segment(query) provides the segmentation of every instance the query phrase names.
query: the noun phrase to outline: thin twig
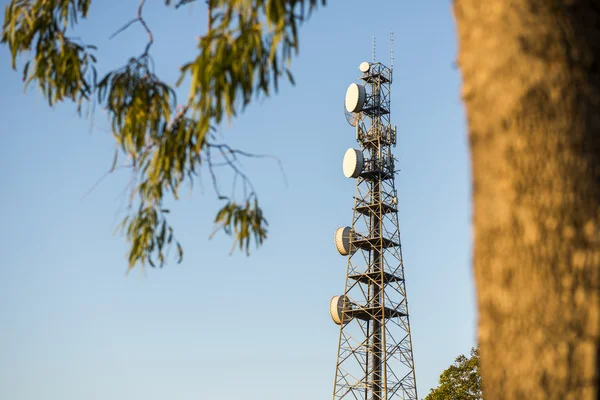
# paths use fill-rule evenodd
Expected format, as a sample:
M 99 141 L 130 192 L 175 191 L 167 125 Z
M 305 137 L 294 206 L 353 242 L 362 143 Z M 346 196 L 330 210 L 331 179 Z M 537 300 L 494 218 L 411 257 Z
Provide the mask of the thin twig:
M 182 107 L 177 113 L 174 117 L 172 121 L 168 124 L 167 130 L 169 131 L 184 117 L 187 112 L 189 108 L 189 104 L 186 104 L 188 105 Z
M 180 0 L 175 6 L 176 9 L 182 6 L 193 2 L 197 0 Z
M 145 49 L 140 58 L 143 58 L 148 56 L 150 48 L 153 43 L 153 36 L 152 32 L 146 23 L 142 15 L 143 8 L 145 4 L 146 0 L 141 0 L 138 9 L 137 13 L 137 17 L 131 20 L 124 25 L 109 37 L 109 40 L 113 38 L 124 31 L 136 22 L 140 22 L 146 31 L 148 35 L 148 41 L 146 45 Z
M 217 179 L 213 169 L 212 163 L 210 155 L 210 148 L 207 148 L 206 153 L 207 151 L 207 161 L 209 172 L 210 173 L 214 189 L 219 198 L 225 197 L 223 196 L 222 196 L 218 187 Z
M 235 191 L 237 183 L 237 179 L 238 175 L 236 174 L 234 174 L 232 185 L 231 197 L 234 198 L 235 196 Z
M 220 144 L 208 143 L 205 145 L 212 147 L 223 149 L 227 150 L 233 156 L 235 161 L 238 161 L 235 155 L 239 155 L 250 158 L 268 158 L 273 159 L 277 162 L 283 178 L 286 187 L 289 187 L 288 181 L 283 166 L 281 159 L 275 156 L 268 154 L 257 154 L 251 153 L 237 149 L 232 149 L 229 145 L 225 144 Z
M 242 178 L 244 186 L 243 187 L 244 194 L 244 198 L 247 198 L 247 186 L 249 186 L 251 190 L 251 193 L 255 193 L 254 187 L 253 186 L 249 178 L 236 166 L 234 162 L 230 160 L 225 152 L 222 147 L 219 147 L 219 150 L 225 160 L 229 162 L 229 164 L 236 174 L 237 174 Z
M 138 19 L 141 23 L 148 34 L 148 42 L 146 46 L 145 50 L 142 56 L 147 56 L 150 48 L 153 43 L 153 35 L 151 31 L 142 16 L 142 12 L 144 4 L 145 4 L 146 0 L 141 0 L 138 10 Z
M 119 29 L 115 32 L 109 36 L 109 40 L 113 39 L 115 37 L 119 34 L 126 30 L 128 28 L 133 24 L 139 21 L 138 18 L 135 18 L 133 19 L 124 25 Z
M 107 176 L 116 170 L 126 168 L 132 168 L 132 165 L 125 165 L 113 168 L 112 168 L 104 173 L 83 196 L 80 201 L 84 201 L 102 182 Z

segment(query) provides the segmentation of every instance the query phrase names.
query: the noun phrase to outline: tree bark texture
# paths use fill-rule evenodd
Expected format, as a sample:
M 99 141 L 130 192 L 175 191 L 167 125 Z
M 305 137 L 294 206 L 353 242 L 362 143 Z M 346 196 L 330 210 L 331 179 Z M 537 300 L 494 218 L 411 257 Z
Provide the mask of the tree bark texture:
M 473 182 L 474 266 L 479 316 L 478 333 L 481 355 L 481 368 L 485 399 L 560 399 L 587 400 L 600 399 L 600 233 L 600 0 L 455 0 L 453 6 L 458 31 L 459 47 L 458 61 L 463 77 L 462 95 L 468 120 Z

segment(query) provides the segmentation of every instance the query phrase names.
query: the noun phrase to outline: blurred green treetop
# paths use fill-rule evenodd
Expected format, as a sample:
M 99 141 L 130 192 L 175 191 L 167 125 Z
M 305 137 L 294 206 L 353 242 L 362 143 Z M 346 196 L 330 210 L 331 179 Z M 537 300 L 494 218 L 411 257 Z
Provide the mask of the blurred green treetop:
M 470 357 L 468 358 L 464 355 L 458 356 L 453 364 L 449 367 L 440 375 L 438 387 L 431 390 L 424 400 L 483 400 L 481 377 L 479 366 L 479 347 L 471 349 Z

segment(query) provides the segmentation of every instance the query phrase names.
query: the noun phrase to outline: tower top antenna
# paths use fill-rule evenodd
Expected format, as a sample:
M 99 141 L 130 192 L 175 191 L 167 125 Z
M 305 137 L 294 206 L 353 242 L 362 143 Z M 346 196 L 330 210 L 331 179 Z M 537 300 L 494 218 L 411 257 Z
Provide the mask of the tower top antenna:
M 372 38 L 372 63 L 375 63 L 376 55 L 376 40 L 374 35 Z
M 394 36 L 393 32 L 390 32 L 390 70 L 393 70 L 394 60 Z

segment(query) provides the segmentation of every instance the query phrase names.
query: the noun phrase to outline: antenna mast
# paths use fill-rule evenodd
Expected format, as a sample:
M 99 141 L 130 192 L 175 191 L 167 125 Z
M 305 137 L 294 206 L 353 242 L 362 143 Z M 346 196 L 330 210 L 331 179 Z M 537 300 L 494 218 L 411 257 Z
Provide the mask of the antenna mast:
M 372 36 L 372 63 L 375 63 L 376 53 L 376 41 L 375 36 Z
M 390 69 L 393 73 L 394 59 L 394 36 L 393 32 L 390 32 Z

